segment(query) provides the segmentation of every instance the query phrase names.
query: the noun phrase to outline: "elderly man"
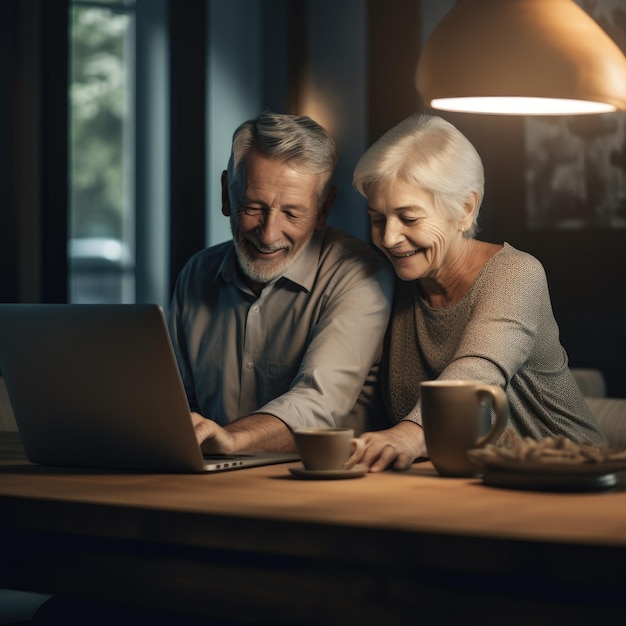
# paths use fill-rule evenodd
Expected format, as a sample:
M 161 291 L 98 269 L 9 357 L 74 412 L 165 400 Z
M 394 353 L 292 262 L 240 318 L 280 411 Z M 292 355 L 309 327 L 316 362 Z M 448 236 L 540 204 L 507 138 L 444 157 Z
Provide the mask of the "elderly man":
M 332 179 L 337 161 L 336 146 L 326 131 L 309 117 L 264 113 L 236 128 L 228 168 L 222 175 L 222 213 L 230 219 L 233 239 L 196 253 L 186 264 L 177 281 L 168 318 L 170 332 L 192 411 L 197 437 L 205 451 L 228 453 L 246 450 L 294 451 L 292 428 L 318 426 L 352 426 L 357 433 L 385 426 L 377 396 L 377 376 L 393 287 L 393 273 L 388 263 L 369 245 L 325 224 L 336 194 Z

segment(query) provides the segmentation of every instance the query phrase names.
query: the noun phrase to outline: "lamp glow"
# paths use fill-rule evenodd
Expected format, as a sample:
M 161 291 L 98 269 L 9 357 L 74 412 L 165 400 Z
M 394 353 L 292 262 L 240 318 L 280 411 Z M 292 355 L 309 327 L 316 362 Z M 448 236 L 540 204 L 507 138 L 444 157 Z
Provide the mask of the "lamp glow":
M 426 103 L 433 108 L 461 112 L 513 115 L 571 115 L 609 112 L 626 108 L 626 56 L 594 20 L 571 0 L 460 0 L 436 27 L 421 53 L 416 76 L 416 84 Z

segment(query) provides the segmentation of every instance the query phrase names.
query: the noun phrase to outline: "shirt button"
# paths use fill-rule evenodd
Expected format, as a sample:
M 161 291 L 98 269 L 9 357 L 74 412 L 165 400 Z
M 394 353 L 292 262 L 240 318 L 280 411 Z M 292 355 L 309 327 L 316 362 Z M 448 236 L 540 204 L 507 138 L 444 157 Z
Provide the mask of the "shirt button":
M 252 361 L 248 361 L 246 364 L 246 367 L 249 369 L 253 368 L 254 364 Z
M 261 308 L 257 305 L 254 305 L 252 308 L 252 312 L 254 313 L 258 313 L 260 309 Z

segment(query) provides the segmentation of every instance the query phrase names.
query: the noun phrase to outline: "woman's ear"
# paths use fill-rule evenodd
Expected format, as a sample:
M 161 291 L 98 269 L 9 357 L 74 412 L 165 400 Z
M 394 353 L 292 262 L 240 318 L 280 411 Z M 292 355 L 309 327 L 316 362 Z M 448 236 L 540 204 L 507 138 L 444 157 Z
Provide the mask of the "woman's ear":
M 479 196 L 477 192 L 472 192 L 470 196 L 466 200 L 464 205 L 464 209 L 465 215 L 460 222 L 459 228 L 464 231 L 468 231 L 472 227 L 475 215 L 478 208 Z
M 327 219 L 329 215 L 338 192 L 337 186 L 333 186 L 330 191 L 319 210 L 316 220 L 316 229 L 321 231 L 324 227 Z
M 230 201 L 228 187 L 228 180 L 227 171 L 223 170 L 221 177 L 222 197 L 222 214 L 225 216 L 230 216 L 231 212 Z

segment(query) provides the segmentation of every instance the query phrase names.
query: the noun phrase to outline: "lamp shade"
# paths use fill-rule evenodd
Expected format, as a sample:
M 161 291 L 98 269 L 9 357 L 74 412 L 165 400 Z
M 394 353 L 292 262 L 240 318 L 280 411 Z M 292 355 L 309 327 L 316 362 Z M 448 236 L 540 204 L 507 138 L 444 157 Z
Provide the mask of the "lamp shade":
M 416 85 L 426 103 L 431 107 L 445 110 L 500 114 L 514 114 L 563 115 L 606 112 L 626 108 L 626 58 L 616 44 L 592 18 L 572 0 L 460 0 L 435 28 L 421 53 L 417 68 Z

